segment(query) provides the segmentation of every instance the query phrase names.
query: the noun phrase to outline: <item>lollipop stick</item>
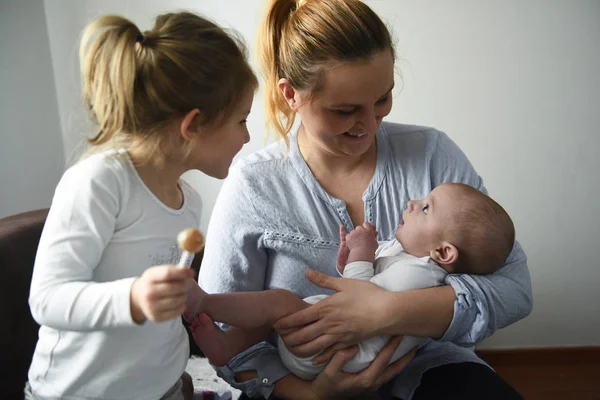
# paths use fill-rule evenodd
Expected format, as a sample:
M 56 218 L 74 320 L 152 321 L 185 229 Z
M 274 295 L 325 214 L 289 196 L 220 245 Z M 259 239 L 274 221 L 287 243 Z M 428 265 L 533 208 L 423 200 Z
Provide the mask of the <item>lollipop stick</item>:
M 189 252 L 185 251 L 183 251 L 183 252 L 180 259 L 178 266 L 183 267 L 189 267 L 193 258 L 193 254 Z

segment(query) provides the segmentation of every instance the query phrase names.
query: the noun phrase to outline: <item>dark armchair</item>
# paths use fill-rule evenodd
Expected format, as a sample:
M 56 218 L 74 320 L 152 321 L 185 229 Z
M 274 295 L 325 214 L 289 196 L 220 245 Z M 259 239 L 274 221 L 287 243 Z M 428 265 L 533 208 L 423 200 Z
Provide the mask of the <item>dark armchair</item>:
M 38 244 L 48 211 L 44 209 L 20 214 L 0 219 L 0 294 L 0 399 L 23 399 L 23 390 L 38 336 L 39 325 L 32 318 L 28 303 L 31 277 Z M 192 267 L 198 272 L 202 256 L 201 252 L 195 257 Z M 189 335 L 192 354 L 202 355 Z

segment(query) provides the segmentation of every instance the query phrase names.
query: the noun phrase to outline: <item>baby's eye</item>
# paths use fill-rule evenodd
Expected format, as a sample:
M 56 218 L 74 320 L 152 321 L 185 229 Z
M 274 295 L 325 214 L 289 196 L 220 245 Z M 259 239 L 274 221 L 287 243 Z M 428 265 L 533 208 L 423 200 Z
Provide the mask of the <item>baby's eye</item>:
M 428 211 L 429 205 L 425 205 L 422 210 L 425 214 L 428 214 Z

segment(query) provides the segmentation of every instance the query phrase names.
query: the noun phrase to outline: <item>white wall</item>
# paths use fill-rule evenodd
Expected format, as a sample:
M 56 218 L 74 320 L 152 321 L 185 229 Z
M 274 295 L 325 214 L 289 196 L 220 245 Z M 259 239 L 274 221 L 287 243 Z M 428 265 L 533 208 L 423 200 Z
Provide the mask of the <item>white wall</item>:
M 57 111 L 56 97 L 44 11 L 44 6 L 41 0 L 20 2 L 8 0 L 0 0 L 0 217 L 49 206 L 54 189 L 63 170 L 63 148 Z
M 234 28 L 244 36 L 249 46 L 252 44 L 255 30 L 261 15 L 260 5 L 262 1 L 214 1 L 180 0 L 167 2 L 160 0 L 79 0 L 75 2 L 71 0 L 44 0 L 46 12 L 50 43 L 59 103 L 60 115 L 63 131 L 64 150 L 68 164 L 76 160 L 81 150 L 82 138 L 90 132 L 89 122 L 83 107 L 81 99 L 78 53 L 78 42 L 81 32 L 89 21 L 100 14 L 115 13 L 123 15 L 131 19 L 143 30 L 151 29 L 155 16 L 163 12 L 186 10 L 200 12 L 226 27 Z M 202 214 L 202 226 L 205 231 L 212 208 L 221 185 L 221 181 L 196 173 L 189 173 L 186 177 L 201 193 L 204 206 Z M 261 117 L 262 105 L 260 101 L 255 101 L 248 127 L 253 135 L 251 142 L 242 150 L 240 156 L 262 148 L 266 142 L 260 135 L 264 123 Z M 237 11 L 232 15 L 231 10 Z
M 388 120 L 434 126 L 444 130 L 463 148 L 485 180 L 490 193 L 505 206 L 515 221 L 519 237 L 529 257 L 535 297 L 534 313 L 525 320 L 499 332 L 482 347 L 503 347 L 600 345 L 600 266 L 594 251 L 600 243 L 600 221 L 597 204 L 600 193 L 600 162 L 596 156 L 600 143 L 597 132 L 600 120 L 600 3 L 592 0 L 575 2 L 543 0 L 445 1 L 367 0 L 392 27 L 398 42 L 399 68 L 404 76 L 404 90 L 396 92 L 394 109 Z M 164 10 L 187 8 L 205 13 L 220 23 L 238 29 L 252 45 L 263 2 L 258 0 L 198 1 L 87 0 L 76 2 L 68 0 L 45 0 L 66 155 L 70 155 L 79 138 L 84 118 L 80 108 L 76 51 L 78 35 L 87 20 L 101 12 L 117 12 L 134 19 L 144 30 L 150 27 L 151 17 Z M 193 172 L 189 177 L 202 195 L 205 206 L 203 228 L 207 223 L 220 182 Z M 249 119 L 252 139 L 242 155 L 264 146 L 262 108 L 258 100 Z
M 530 317 L 498 333 L 484 343 L 484 347 L 577 345 L 600 345 L 600 262 L 594 251 L 600 244 L 600 214 L 597 207 L 600 194 L 600 160 L 597 156 L 600 140 L 600 1 L 531 0 L 527 1 L 431 1 L 371 1 L 371 5 L 393 25 L 398 41 L 398 51 L 403 61 L 399 65 L 405 77 L 405 90 L 396 96 L 396 103 L 389 119 L 435 126 L 446 131 L 464 150 L 484 179 L 491 194 L 504 205 L 515 221 L 518 236 L 528 255 L 534 290 L 534 311 Z

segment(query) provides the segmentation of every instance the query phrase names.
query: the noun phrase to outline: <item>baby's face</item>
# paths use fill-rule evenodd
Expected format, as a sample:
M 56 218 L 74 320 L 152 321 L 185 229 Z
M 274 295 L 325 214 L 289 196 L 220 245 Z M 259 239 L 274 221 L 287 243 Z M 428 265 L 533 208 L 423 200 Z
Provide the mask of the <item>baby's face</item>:
M 415 256 L 420 257 L 428 256 L 431 250 L 435 248 L 442 241 L 447 239 L 443 237 L 445 229 L 451 222 L 451 212 L 456 203 L 456 196 L 453 196 L 453 191 L 450 185 L 440 185 L 433 190 L 424 200 L 412 200 L 408 202 L 407 208 L 403 213 L 403 219 L 398 230 L 396 232 L 396 237 L 403 247 L 406 252 Z

